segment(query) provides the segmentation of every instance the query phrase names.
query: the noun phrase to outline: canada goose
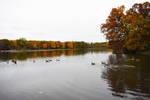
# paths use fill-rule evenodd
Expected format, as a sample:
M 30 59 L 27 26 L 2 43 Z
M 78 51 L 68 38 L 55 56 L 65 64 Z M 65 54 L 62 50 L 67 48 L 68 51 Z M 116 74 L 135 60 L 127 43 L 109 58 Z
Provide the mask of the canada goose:
M 107 64 L 105 62 L 101 62 L 101 64 Z
M 49 60 L 44 61 L 47 62 L 49 62 Z
M 17 64 L 17 61 L 16 60 L 12 60 L 13 63 L 16 64 Z
M 56 61 L 61 61 L 58 59 L 56 59 Z
M 95 65 L 94 61 L 93 63 L 92 61 L 91 65 Z

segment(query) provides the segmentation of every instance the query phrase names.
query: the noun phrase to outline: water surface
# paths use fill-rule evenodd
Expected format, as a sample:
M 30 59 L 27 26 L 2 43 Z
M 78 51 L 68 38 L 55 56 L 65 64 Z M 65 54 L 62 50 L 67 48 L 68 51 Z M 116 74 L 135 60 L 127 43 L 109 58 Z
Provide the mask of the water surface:
M 0 100 L 149 100 L 150 98 L 150 66 L 149 68 L 150 60 L 149 62 L 150 56 L 146 55 L 116 55 L 109 52 L 100 51 L 94 50 L 58 50 L 54 51 L 50 51 L 18 52 L 14 52 L 0 53 Z M 96 65 L 91 65 L 92 62 Z

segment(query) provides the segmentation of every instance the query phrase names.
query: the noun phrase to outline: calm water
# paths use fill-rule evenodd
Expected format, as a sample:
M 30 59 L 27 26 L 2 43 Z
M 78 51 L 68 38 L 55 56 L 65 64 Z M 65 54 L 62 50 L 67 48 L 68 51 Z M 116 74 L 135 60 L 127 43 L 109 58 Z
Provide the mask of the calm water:
M 150 100 L 150 56 L 146 55 L 114 55 L 110 52 L 94 51 L 87 51 L 83 50 L 78 51 L 69 50 L 65 51 L 54 51 L 22 52 L 0 53 L 0 100 Z M 92 61 L 96 65 L 91 65 Z

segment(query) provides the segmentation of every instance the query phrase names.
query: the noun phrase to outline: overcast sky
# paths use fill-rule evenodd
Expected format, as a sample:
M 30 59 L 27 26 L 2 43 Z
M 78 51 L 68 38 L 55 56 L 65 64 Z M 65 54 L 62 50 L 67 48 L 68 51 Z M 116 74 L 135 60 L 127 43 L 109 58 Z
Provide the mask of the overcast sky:
M 137 2 L 137 3 L 147 1 L 149 0 L 0 0 L 0 38 L 15 39 L 17 39 L 23 37 L 27 39 L 28 40 L 49 40 L 70 41 L 79 41 L 96 42 L 100 42 L 105 41 L 105 39 L 103 35 L 100 31 L 100 26 L 105 20 L 109 14 L 112 8 L 120 6 L 124 4 L 125 5 L 127 9 Z

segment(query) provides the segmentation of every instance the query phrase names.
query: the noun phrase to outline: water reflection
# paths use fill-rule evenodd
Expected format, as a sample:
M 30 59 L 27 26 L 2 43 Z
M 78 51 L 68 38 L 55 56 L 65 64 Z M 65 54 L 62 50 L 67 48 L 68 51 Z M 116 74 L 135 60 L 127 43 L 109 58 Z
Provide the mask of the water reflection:
M 56 57 L 64 55 L 65 56 L 70 56 L 83 55 L 90 52 L 92 53 L 93 52 L 99 52 L 99 50 L 95 50 L 95 49 L 93 50 L 59 50 L 45 51 L 38 51 L 24 52 L 10 52 L 0 53 L 0 61 L 6 61 L 14 59 L 17 60 L 27 60 L 29 58 L 45 57 Z
M 150 72 L 149 62 L 150 56 L 146 55 L 117 55 L 106 52 L 102 52 L 98 50 L 56 50 L 54 51 L 45 51 L 23 52 L 14 52 L 0 53 L 0 69 L 0 84 L 1 82 L 0 89 L 1 89 L 0 94 L 0 100 L 16 100 L 25 100 L 29 99 L 34 100 L 95 100 L 150 100 L 150 75 L 149 70 Z M 25 61 L 18 61 L 23 60 Z
M 149 62 L 150 56 L 146 55 L 115 55 L 115 54 L 109 56 L 107 61 L 101 63 L 105 66 L 105 70 L 103 71 L 102 78 L 106 80 L 109 86 L 109 90 L 111 91 L 113 96 L 117 96 L 118 97 L 131 99 L 140 100 L 148 100 L 146 99 L 150 98 L 150 71 Z

